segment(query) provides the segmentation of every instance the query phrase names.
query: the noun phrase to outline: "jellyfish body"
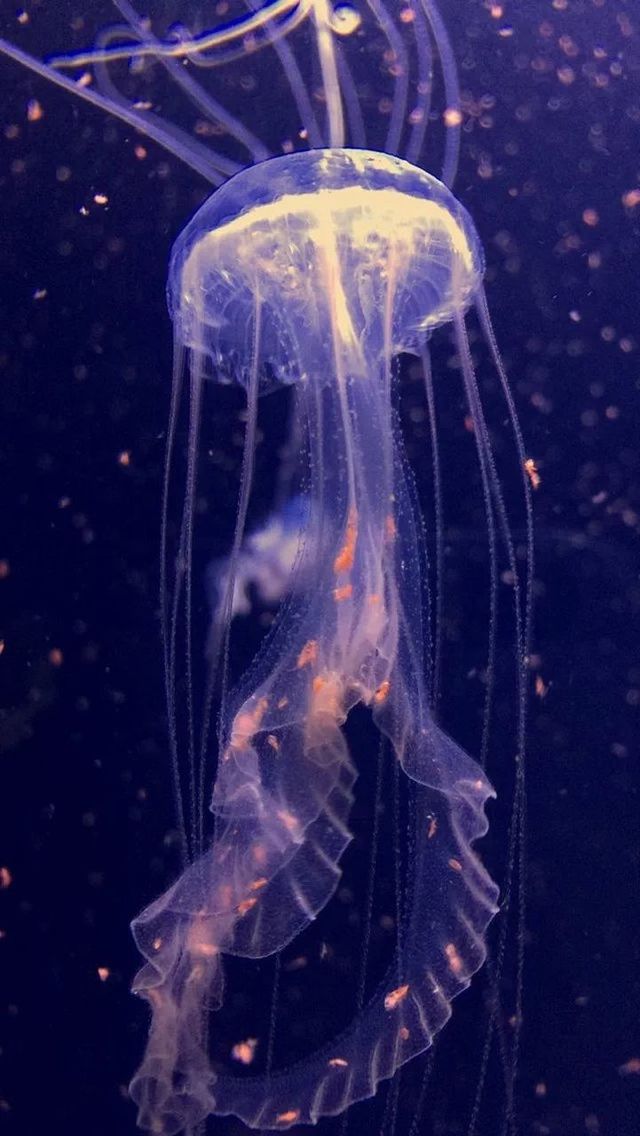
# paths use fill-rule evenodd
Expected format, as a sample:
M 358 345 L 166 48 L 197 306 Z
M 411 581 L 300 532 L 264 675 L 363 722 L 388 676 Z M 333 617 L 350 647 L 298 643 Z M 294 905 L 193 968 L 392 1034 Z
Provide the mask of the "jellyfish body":
M 448 190 L 456 173 L 461 116 L 455 62 L 434 0 L 399 6 L 371 0 L 355 9 L 321 0 L 271 0 L 201 34 L 180 25 L 163 38 L 125 0 L 114 0 L 125 23 L 100 33 L 91 51 L 41 60 L 0 39 L 0 53 L 129 125 L 164 147 L 218 188 L 186 227 L 172 250 L 168 292 L 176 343 L 163 510 L 163 550 L 167 549 L 169 487 L 184 377 L 189 387 L 190 423 L 185 495 L 172 591 L 163 555 L 161 583 L 168 711 L 176 802 L 187 862 L 180 878 L 133 921 L 133 934 L 145 961 L 133 987 L 149 1002 L 152 1015 L 146 1054 L 131 1086 L 142 1127 L 164 1136 L 195 1131 L 205 1116 L 233 1114 L 255 1129 L 280 1130 L 343 1112 L 430 1045 L 451 1014 L 451 1003 L 483 963 L 498 892 L 472 846 L 486 831 L 485 805 L 493 791 L 485 773 L 434 721 L 434 684 L 428 681 L 429 628 L 424 617 L 423 538 L 394 411 L 393 359 L 403 352 L 421 356 L 435 451 L 438 443 L 426 343 L 435 327 L 452 323 L 479 460 L 490 556 L 489 702 L 495 635 L 498 537 L 502 538 L 513 588 L 518 708 L 515 828 L 521 823 L 527 647 L 530 627 L 532 564 L 531 510 L 522 438 L 482 290 L 483 256 L 471 219 Z M 367 707 L 405 776 L 411 798 L 410 868 L 403 919 L 388 974 L 345 1031 L 292 1067 L 239 1078 L 211 1064 L 208 1054 L 210 1030 L 224 998 L 225 955 L 256 960 L 279 952 L 318 915 L 338 886 L 357 772 L 342 726 L 356 705 Z M 192 700 L 192 548 L 197 456 L 204 382 L 209 378 L 242 383 L 247 393 L 247 431 L 236 532 L 228 561 L 217 568 L 209 658 L 224 668 L 229 624 L 246 599 L 246 581 L 254 580 L 265 599 L 290 596 L 275 631 L 236 689 L 222 692 L 217 769 L 212 793 L 213 837 L 203 835 L 203 798 L 211 792 L 210 692 L 208 688 L 199 758 L 192 740 L 185 760 L 176 735 L 179 612 L 183 617 L 187 700 Z M 299 535 L 283 513 L 270 526 L 283 537 L 276 551 L 244 539 L 260 393 L 282 383 L 292 385 L 309 461 Z M 262 47 L 272 54 L 291 93 L 294 137 L 315 148 L 278 158 L 249 127 L 214 98 L 202 78 Z M 476 308 L 504 394 L 522 480 L 527 525 L 525 589 L 522 585 L 466 334 L 465 312 Z M 110 68 L 132 62 L 127 81 L 148 66 L 161 66 L 204 122 L 226 137 L 218 152 L 120 90 Z M 439 55 L 446 101 L 442 183 L 417 168 L 430 118 L 434 56 Z M 362 99 L 374 57 L 385 89 L 385 126 L 367 120 Z M 93 70 L 76 83 L 66 71 Z M 189 781 L 190 809 L 183 802 L 183 780 Z M 504 887 L 512 887 L 513 851 Z M 376 54 L 367 54 L 365 24 Z
M 485 930 L 496 910 L 497 890 L 471 846 L 486 830 L 484 804 L 493 791 L 483 771 L 434 722 L 426 685 L 417 527 L 401 444 L 392 415 L 392 358 L 402 351 L 418 352 L 433 327 L 463 315 L 479 288 L 483 266 L 478 240 L 467 215 L 441 183 L 397 158 L 365 151 L 325 150 L 271 160 L 237 176 L 205 203 L 176 242 L 171 260 L 169 299 L 177 339 L 187 349 L 191 388 L 199 388 L 207 361 L 217 368 L 232 360 L 252 402 L 265 381 L 296 382 L 310 441 L 309 515 L 298 568 L 310 583 L 285 614 L 266 652 L 229 700 L 212 803 L 217 820 L 214 842 L 171 888 L 133 922 L 135 939 L 147 961 L 134 986 L 151 1003 L 152 1021 L 147 1053 L 132 1086 L 143 1128 L 168 1134 L 189 1130 L 210 1113 L 233 1113 L 253 1128 L 282 1129 L 344 1111 L 430 1044 L 451 1013 L 450 1002 L 485 960 Z M 212 1071 L 208 1062 L 205 1006 L 222 1000 L 224 955 L 259 958 L 279 951 L 314 918 L 336 889 L 346 843 L 355 770 L 341 727 L 357 702 L 367 707 L 414 787 L 414 858 L 406 918 L 389 976 L 352 1024 L 331 1046 L 288 1070 L 238 1080 Z

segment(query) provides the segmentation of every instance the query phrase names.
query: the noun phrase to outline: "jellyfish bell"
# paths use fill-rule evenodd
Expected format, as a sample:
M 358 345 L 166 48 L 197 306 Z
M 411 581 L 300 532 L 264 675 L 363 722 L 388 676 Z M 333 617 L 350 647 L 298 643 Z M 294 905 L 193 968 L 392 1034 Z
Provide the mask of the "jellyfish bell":
M 476 295 L 483 276 L 483 254 L 470 217 L 447 188 L 428 173 L 395 156 L 365 150 L 331 149 L 296 153 L 258 164 L 236 175 L 205 202 L 180 235 L 172 250 L 167 297 L 177 339 L 196 357 L 208 357 L 215 373 L 227 378 L 234 366 L 236 379 L 248 386 L 252 354 L 249 327 L 259 319 L 258 347 L 262 386 L 269 378 L 286 383 L 306 382 L 314 372 L 330 383 L 334 374 L 362 375 L 399 352 L 420 353 L 432 329 L 465 312 Z

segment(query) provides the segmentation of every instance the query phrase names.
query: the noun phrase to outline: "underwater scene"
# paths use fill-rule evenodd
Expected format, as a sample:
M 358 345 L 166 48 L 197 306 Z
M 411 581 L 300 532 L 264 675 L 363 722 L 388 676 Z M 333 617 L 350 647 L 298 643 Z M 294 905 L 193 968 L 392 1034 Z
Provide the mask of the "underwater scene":
M 247 1136 L 281 1131 L 322 1136 L 633 1136 L 640 1131 L 640 765 L 640 6 L 632 0 L 47 0 L 21 5 L 0 0 L 2 123 L 0 274 L 0 764 L 0 1122 L 14 1136 Z

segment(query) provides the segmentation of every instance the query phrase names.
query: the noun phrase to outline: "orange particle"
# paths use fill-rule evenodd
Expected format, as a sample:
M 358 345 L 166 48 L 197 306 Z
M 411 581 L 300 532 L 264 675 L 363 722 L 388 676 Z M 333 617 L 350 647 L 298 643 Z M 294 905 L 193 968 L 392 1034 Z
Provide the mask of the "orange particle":
M 11 872 L 9 868 L 3 865 L 0 869 L 0 888 L 7 888 L 11 885 L 13 881 L 13 877 Z
M 4 652 L 5 648 L 5 642 L 4 640 L 0 640 L 0 654 L 1 656 Z
M 453 870 L 459 873 L 462 872 L 462 864 L 458 859 L 454 858 L 450 858 L 448 862 L 449 867 Z
M 42 119 L 44 115 L 43 109 L 40 103 L 37 99 L 30 99 L 27 105 L 27 118 L 29 122 L 36 122 Z
M 530 458 L 526 458 L 524 462 L 524 469 L 534 490 L 538 489 L 541 483 L 540 475 L 534 459 Z
M 323 677 L 318 675 L 314 677 L 312 684 L 312 689 L 315 694 L 320 693 L 327 684 L 327 680 Z
M 271 748 L 276 752 L 278 752 L 280 748 L 280 744 L 276 736 L 272 734 L 267 736 L 267 741 Z
M 549 688 L 540 675 L 536 675 L 535 682 L 535 692 L 537 696 L 541 699 L 545 698 L 548 692 Z
M 385 701 L 389 693 L 390 687 L 390 680 L 384 680 L 376 690 L 374 696 L 374 702 L 379 704 Z
M 296 664 L 299 669 L 316 661 L 317 657 L 317 640 L 309 640 L 304 646 L 298 655 L 297 664 Z M 278 707 L 280 708 L 280 703 L 278 703 Z
M 249 898 L 240 902 L 237 907 L 237 910 L 240 915 L 243 916 L 247 913 L 257 904 L 258 900 L 255 898 Z
M 400 1003 L 405 999 L 409 991 L 409 985 L 405 984 L 393 990 L 385 996 L 384 1003 L 385 1010 L 390 1011 L 395 1010 Z
M 254 844 L 251 851 L 254 862 L 259 866 L 264 866 L 267 859 L 267 854 L 264 845 L 260 844 Z
M 583 211 L 582 218 L 584 224 L 590 227 L 596 227 L 599 222 L 599 216 L 597 210 L 592 208 L 588 208 Z
M 368 603 L 372 605 L 378 605 L 381 601 L 381 596 L 376 593 L 372 593 L 368 598 Z
M 633 1057 L 618 1067 L 618 1073 L 623 1076 L 640 1074 L 640 1057 Z
M 429 821 L 427 833 L 427 838 L 432 839 L 435 835 L 437 831 L 438 823 L 436 818 L 432 816 Z
M 285 969 L 287 973 L 293 973 L 306 968 L 308 961 L 307 957 L 302 955 L 303 956 L 298 956 L 285 964 Z
M 107 205 L 109 200 L 107 195 L 103 193 L 96 193 L 93 198 L 94 203 L 98 205 L 105 206 Z
M 404 1041 L 408 1040 L 410 1036 L 410 1032 L 407 1027 L 404 1026 L 399 1029 L 399 1035 L 400 1039 Z
M 635 188 L 625 192 L 622 196 L 622 202 L 625 208 L 633 208 L 640 204 L 640 188 Z
M 255 891 L 259 890 L 265 886 L 268 882 L 267 877 L 262 877 L 257 879 L 251 883 L 250 888 L 251 891 Z
M 161 937 L 157 937 L 152 941 L 152 946 L 154 951 L 159 951 L 163 945 L 163 941 Z
M 61 666 L 63 661 L 63 654 L 61 650 L 57 648 L 52 648 L 48 654 L 48 658 L 49 662 L 52 666 L 57 667 Z
M 334 561 L 334 572 L 338 574 L 349 571 L 353 566 L 355 550 L 357 538 L 357 515 L 355 511 L 351 509 L 347 523 L 345 539 L 343 546 Z
M 119 464 L 124 467 L 129 467 L 131 460 L 131 456 L 130 451 L 121 451 L 118 455 L 117 459 Z
M 334 589 L 333 594 L 336 602 L 341 602 L 351 597 L 353 590 L 352 584 L 348 584 Z
M 105 967 L 97 967 L 97 973 L 99 978 L 101 982 L 105 982 L 109 978 L 110 974 L 109 968 Z
M 276 1116 L 276 1123 L 281 1124 L 288 1124 L 293 1123 L 300 1117 L 300 1110 L 293 1109 L 285 1112 L 281 1113 Z
M 445 946 L 445 953 L 450 969 L 454 975 L 454 976 L 459 977 L 463 970 L 463 966 L 461 958 L 454 944 L 450 943 Z
M 397 527 L 393 515 L 388 514 L 385 519 L 385 535 L 387 540 L 390 541 L 394 540 L 397 534 Z
M 10 563 L 6 560 L 0 560 L 0 579 L 6 579 L 10 574 Z
M 244 1041 L 238 1043 L 232 1047 L 231 1054 L 232 1058 L 246 1066 L 253 1062 L 257 1045 L 257 1039 L 253 1038 L 249 1038 Z
M 281 710 L 285 708 L 288 704 L 289 700 L 285 695 L 284 697 L 280 698 L 277 704 L 277 709 Z
M 452 107 L 445 110 L 443 114 L 443 120 L 446 127 L 451 128 L 459 126 L 462 121 L 462 112 L 457 108 Z
M 348 1067 L 348 1061 L 343 1058 L 336 1057 L 329 1060 L 328 1063 L 330 1067 L 337 1068 L 344 1068 Z

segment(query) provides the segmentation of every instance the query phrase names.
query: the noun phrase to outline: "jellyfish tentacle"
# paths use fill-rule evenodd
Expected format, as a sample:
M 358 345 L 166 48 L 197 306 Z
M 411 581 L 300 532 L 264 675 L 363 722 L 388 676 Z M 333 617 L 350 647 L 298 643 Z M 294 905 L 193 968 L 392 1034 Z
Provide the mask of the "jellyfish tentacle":
M 446 27 L 434 0 L 419 0 L 427 20 L 431 28 L 433 37 L 438 49 L 443 76 L 447 106 L 445 113 L 445 151 L 441 179 L 446 186 L 451 187 L 455 180 L 459 161 L 461 116 L 460 111 L 460 93 L 456 61 Z
M 220 1006 L 223 993 L 222 954 L 262 957 L 281 949 L 312 920 L 333 893 L 340 877 L 339 860 L 351 836 L 347 825 L 355 774 L 338 721 L 325 715 L 322 731 L 310 735 L 306 721 L 276 706 L 276 717 L 268 716 L 265 692 L 258 691 L 237 710 L 216 786 L 214 805 L 218 813 L 217 836 L 208 852 L 185 870 L 179 880 L 132 923 L 132 932 L 145 962 L 134 983 L 134 990 L 149 1002 L 153 1017 L 145 1055 L 130 1090 L 139 1108 L 139 1125 L 166 1136 L 189 1129 L 218 1107 L 215 1081 L 208 1063 L 205 1018 L 208 1009 Z
M 421 7 L 419 3 L 412 8 L 414 20 L 415 36 L 414 35 L 417 60 L 417 96 L 411 116 L 412 127 L 404 155 L 409 162 L 418 164 L 428 126 L 433 89 L 433 74 L 434 54 L 429 29 Z
M 413 814 L 415 858 L 408 889 L 407 912 L 400 945 L 378 990 L 355 1018 L 350 1027 L 305 1060 L 265 1077 L 234 1078 L 221 1073 L 213 1090 L 216 1114 L 239 1116 L 249 1127 L 282 1130 L 297 1124 L 315 1123 L 323 1116 L 337 1115 L 358 1101 L 374 1095 L 380 1082 L 392 1077 L 400 1066 L 429 1047 L 450 1016 L 452 999 L 467 987 L 486 957 L 485 929 L 497 911 L 497 889 L 471 847 L 486 832 L 485 802 L 494 792 L 476 764 L 427 718 L 409 740 L 404 723 L 399 743 L 405 755 L 412 748 Z M 396 733 L 400 704 L 391 716 L 388 706 L 379 716 L 379 727 L 392 738 Z M 440 788 L 432 786 L 439 775 Z
M 388 43 L 392 59 L 390 63 L 394 77 L 394 87 L 390 119 L 384 148 L 387 153 L 399 153 L 401 136 L 404 128 L 406 116 L 409 84 L 409 73 L 408 52 L 402 36 L 394 20 L 382 0 L 368 0 L 369 6 Z
M 187 96 L 194 106 L 212 122 L 219 124 L 233 138 L 244 147 L 253 161 L 260 161 L 269 158 L 269 150 L 237 117 L 231 114 L 190 75 L 187 70 L 172 58 L 161 54 L 154 57 L 161 63 L 172 79 Z M 115 0 L 116 5 L 130 28 L 139 38 L 139 42 L 158 46 L 159 42 L 128 0 Z M 106 64 L 95 64 L 97 74 L 106 72 Z M 230 163 L 229 177 L 238 169 L 236 163 Z

